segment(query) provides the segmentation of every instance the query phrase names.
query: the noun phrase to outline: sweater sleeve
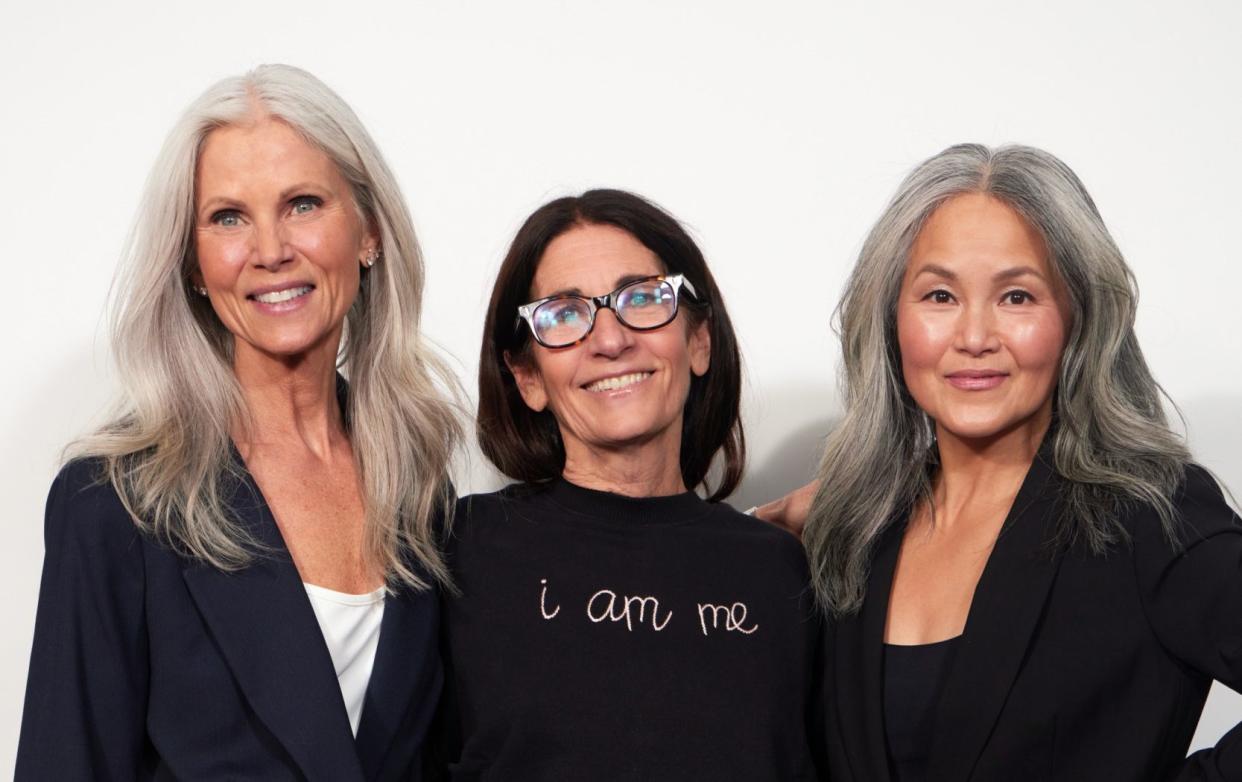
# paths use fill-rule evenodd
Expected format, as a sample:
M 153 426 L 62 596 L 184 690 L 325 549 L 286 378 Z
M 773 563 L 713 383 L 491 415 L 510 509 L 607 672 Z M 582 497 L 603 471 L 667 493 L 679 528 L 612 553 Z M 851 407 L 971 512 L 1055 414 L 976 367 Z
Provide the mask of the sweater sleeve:
M 91 462 L 67 465 L 52 485 L 45 513 L 45 555 L 16 764 L 15 780 L 81 779 L 132 780 L 142 777 L 148 680 L 147 641 L 144 613 L 144 577 L 143 546 L 137 530 L 110 485 L 94 482 Z
M 1225 501 L 1220 489 L 1207 471 L 1192 464 L 1175 501 L 1180 523 L 1178 546 L 1170 544 L 1153 512 L 1145 512 L 1133 530 L 1136 574 L 1148 619 L 1163 647 L 1187 665 L 1237 691 L 1242 691 L 1242 523 Z M 1192 754 L 1180 769 L 1176 779 L 1214 782 L 1242 779 L 1242 723 L 1228 732 L 1215 747 Z

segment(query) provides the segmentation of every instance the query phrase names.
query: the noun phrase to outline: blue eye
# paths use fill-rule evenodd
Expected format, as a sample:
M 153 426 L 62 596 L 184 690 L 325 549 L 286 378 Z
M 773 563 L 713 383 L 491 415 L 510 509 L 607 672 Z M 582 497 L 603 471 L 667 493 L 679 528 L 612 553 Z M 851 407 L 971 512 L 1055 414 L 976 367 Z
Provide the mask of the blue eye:
M 585 315 L 574 304 L 557 303 L 550 306 L 546 305 L 540 308 L 536 312 L 537 325 L 541 328 L 552 328 L 560 326 L 569 326 L 579 323 Z
M 291 201 L 292 211 L 295 214 L 306 214 L 312 211 L 322 204 L 321 200 L 312 196 L 299 196 Z
M 240 225 L 240 214 L 235 210 L 228 209 L 215 212 L 210 218 L 210 222 L 223 227 L 235 227 Z

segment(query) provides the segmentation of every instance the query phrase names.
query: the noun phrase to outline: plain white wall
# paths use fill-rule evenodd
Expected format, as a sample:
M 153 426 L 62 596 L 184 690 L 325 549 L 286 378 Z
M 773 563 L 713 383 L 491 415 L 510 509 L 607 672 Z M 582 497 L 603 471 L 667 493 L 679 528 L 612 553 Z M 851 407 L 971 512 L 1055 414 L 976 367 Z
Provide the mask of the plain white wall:
M 0 618 L 0 774 L 16 745 L 42 554 L 42 505 L 62 445 L 99 418 L 112 390 L 102 316 L 105 295 L 149 165 L 177 113 L 210 82 L 269 60 L 298 64 L 319 75 L 355 106 L 398 174 L 422 237 L 429 273 L 424 322 L 472 390 L 486 297 L 503 251 L 522 218 L 548 198 L 599 184 L 633 189 L 664 204 L 698 236 L 729 303 L 747 362 L 750 471 L 735 501 L 744 506 L 799 486 L 813 471 L 817 443 L 840 408 L 834 378 L 838 355 L 828 317 L 863 236 L 906 170 L 954 141 L 1023 142 L 1053 150 L 1083 177 L 1138 277 L 1143 294 L 1137 328 L 1155 374 L 1184 412 L 1193 451 L 1237 492 L 1242 492 L 1242 355 L 1242 257 L 1237 248 L 1242 172 L 1242 7 L 1227 0 L 1165 4 L 1126 2 L 757 3 L 712 1 L 339 3 L 305 0 L 295 3 L 74 2 L 5 4 L 0 31 L 0 256 L 7 279 L 0 315 L 9 355 L 0 394 L 0 492 L 4 499 Z M 1216 686 L 1195 745 L 1209 744 L 1242 716 L 1242 697 Z M 491 487 L 498 481 L 477 458 L 458 480 L 463 489 Z

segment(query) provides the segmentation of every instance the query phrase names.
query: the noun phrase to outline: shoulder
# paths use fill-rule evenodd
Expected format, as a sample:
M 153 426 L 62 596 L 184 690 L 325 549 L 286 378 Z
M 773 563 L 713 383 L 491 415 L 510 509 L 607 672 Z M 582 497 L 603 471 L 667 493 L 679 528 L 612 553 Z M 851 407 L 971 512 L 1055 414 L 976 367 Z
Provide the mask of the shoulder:
M 1177 514 L 1178 532 L 1183 545 L 1193 545 L 1194 541 L 1222 534 L 1242 535 L 1242 523 L 1227 502 L 1221 486 L 1213 475 L 1200 465 L 1191 463 L 1187 467 L 1185 477 L 1173 499 L 1174 507 Z
M 745 546 L 757 557 L 773 558 L 802 570 L 807 568 L 805 553 L 800 540 L 790 532 L 753 516 L 738 511 L 725 502 L 711 503 L 711 512 L 703 521 L 716 534 L 732 539 Z
M 89 550 L 110 549 L 121 551 L 137 547 L 141 537 L 140 532 L 108 477 L 103 460 L 90 458 L 75 460 L 65 465 L 56 476 L 49 491 L 45 515 L 45 545 L 49 551 L 56 547 L 70 547 Z
M 1156 565 L 1173 557 L 1178 557 L 1205 543 L 1226 540 L 1242 540 L 1242 522 L 1227 501 L 1220 484 L 1208 470 L 1197 464 L 1192 463 L 1187 465 L 1183 479 L 1171 498 L 1173 514 L 1171 529 L 1167 527 L 1158 510 L 1150 504 L 1136 505 L 1123 514 L 1122 522 L 1133 541 L 1140 560 Z
M 452 529 L 452 537 L 458 539 L 477 534 L 498 523 L 504 523 L 516 517 L 529 517 L 542 502 L 547 488 L 544 484 L 514 483 L 494 492 L 473 494 L 458 498 L 455 508 Z
M 514 483 L 492 492 L 471 494 L 458 499 L 456 509 L 458 518 L 486 516 L 493 513 L 503 513 L 521 509 L 538 503 L 548 489 L 546 485 L 534 483 Z

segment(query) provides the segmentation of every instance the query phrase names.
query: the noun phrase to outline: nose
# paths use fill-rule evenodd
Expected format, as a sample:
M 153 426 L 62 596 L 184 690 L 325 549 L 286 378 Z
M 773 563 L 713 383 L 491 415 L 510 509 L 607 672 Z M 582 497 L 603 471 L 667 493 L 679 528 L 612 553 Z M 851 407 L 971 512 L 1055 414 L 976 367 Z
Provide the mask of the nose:
M 271 271 L 276 271 L 282 266 L 292 260 L 292 251 L 286 239 L 284 230 L 280 223 L 275 221 L 257 222 L 255 227 L 254 242 L 255 265 Z
M 959 318 L 957 331 L 955 337 L 955 349 L 972 356 L 981 356 L 998 350 L 1000 343 L 997 332 L 995 314 L 990 303 L 982 302 L 973 306 L 963 307 Z
M 589 337 L 589 345 L 592 352 L 605 358 L 617 358 L 629 349 L 634 343 L 634 335 L 632 331 L 619 322 L 612 310 L 601 308 L 596 312 L 594 326 Z

